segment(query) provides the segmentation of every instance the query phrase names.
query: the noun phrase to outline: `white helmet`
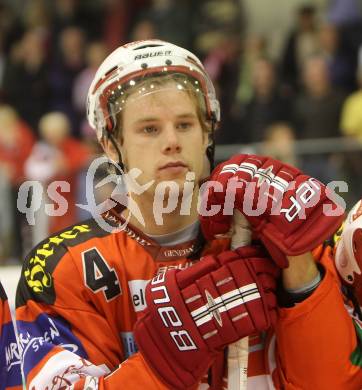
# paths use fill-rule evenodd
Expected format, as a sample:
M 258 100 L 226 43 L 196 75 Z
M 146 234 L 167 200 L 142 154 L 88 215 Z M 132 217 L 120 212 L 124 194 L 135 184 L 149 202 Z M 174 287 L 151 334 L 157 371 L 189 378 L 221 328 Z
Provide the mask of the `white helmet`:
M 216 98 L 215 89 L 200 60 L 193 54 L 187 50 L 170 43 L 159 40 L 146 40 L 129 43 L 118 48 L 105 59 L 97 71 L 89 90 L 87 100 L 87 115 L 90 126 L 96 130 L 98 139 L 102 138 L 105 132 L 113 133 L 116 123 L 116 115 L 119 110 L 119 98 L 124 87 L 134 86 L 139 78 L 151 75 L 165 75 L 174 73 L 183 74 L 194 80 L 204 97 L 208 120 L 219 122 L 220 118 L 219 102 Z
M 344 283 L 353 287 L 361 305 L 362 303 L 362 200 L 359 200 L 354 206 L 349 213 L 344 223 L 342 232 L 340 237 L 338 240 L 335 255 L 335 261 L 336 267 Z

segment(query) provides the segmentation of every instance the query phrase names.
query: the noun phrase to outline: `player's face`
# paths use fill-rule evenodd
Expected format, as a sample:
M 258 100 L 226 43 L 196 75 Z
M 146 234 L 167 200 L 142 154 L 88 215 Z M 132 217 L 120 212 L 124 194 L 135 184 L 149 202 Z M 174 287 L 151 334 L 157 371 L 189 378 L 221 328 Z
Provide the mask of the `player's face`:
M 144 184 L 154 179 L 158 182 L 169 180 L 174 181 L 181 185 L 185 180 L 186 172 L 195 172 L 195 184 L 200 180 L 204 169 L 205 153 L 208 141 L 207 133 L 203 132 L 197 113 L 196 103 L 187 92 L 178 90 L 173 86 L 168 85 L 152 93 L 141 96 L 131 95 L 128 99 L 122 115 L 122 158 L 127 170 L 138 167 L 143 173 L 137 180 L 140 184 Z

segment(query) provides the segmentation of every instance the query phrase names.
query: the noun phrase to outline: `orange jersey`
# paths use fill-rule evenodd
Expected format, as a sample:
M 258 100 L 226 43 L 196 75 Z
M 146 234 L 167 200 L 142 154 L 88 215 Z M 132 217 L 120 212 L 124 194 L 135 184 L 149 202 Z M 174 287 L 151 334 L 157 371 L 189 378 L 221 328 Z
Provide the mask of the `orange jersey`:
M 124 231 L 113 233 L 104 232 L 92 219 L 57 234 L 43 241 L 28 256 L 24 264 L 17 292 L 16 313 L 20 347 L 23 351 L 23 366 L 27 388 L 32 390 L 59 389 L 146 389 L 153 390 L 166 388 L 146 364 L 135 343 L 132 332 L 137 316 L 145 307 L 145 287 L 149 280 L 162 269 L 175 267 L 184 269 L 194 262 L 186 258 L 192 251 L 193 242 L 189 242 L 171 247 L 162 247 L 129 225 Z M 281 309 L 281 318 L 275 335 L 257 335 L 249 340 L 248 389 L 357 389 L 356 383 L 362 383 L 359 368 L 350 362 L 349 355 L 357 348 L 357 339 L 353 324 L 345 308 L 336 278 L 328 271 L 317 291 L 303 303 L 291 309 Z M 214 242 L 205 252 L 219 252 L 227 248 L 228 242 Z M 329 319 L 335 325 L 316 329 L 311 326 Z M 314 349 L 308 351 L 303 340 L 314 340 Z M 103 217 L 115 223 L 119 222 L 110 212 Z M 197 388 L 208 389 L 207 383 L 201 383 Z M 331 383 L 343 384 L 343 387 L 330 387 Z M 338 350 L 338 359 L 329 358 Z M 328 372 L 329 378 L 319 376 Z M 306 366 L 310 370 L 306 378 Z M 315 383 L 322 386 L 313 387 Z
M 275 331 L 276 349 L 276 369 L 273 375 L 279 388 L 290 390 L 302 389 L 309 390 L 345 390 L 349 389 L 362 390 L 362 361 L 357 361 L 352 357 L 362 353 L 362 336 L 357 329 L 361 325 L 357 319 L 352 319 L 345 306 L 345 302 L 341 293 L 340 284 L 334 265 L 331 246 L 323 249 L 321 245 L 313 254 L 325 269 L 325 275 L 321 283 L 309 298 L 293 307 L 279 309 L 280 317 Z
M 20 361 L 20 355 L 17 342 L 13 324 L 5 291 L 0 282 L 0 390 L 18 390 L 22 389 L 22 381 Z

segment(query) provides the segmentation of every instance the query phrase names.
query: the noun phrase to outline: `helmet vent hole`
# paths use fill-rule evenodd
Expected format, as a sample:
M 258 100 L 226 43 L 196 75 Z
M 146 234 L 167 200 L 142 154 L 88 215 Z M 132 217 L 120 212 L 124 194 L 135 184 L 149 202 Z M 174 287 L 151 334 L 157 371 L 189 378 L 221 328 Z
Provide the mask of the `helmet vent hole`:
M 163 45 L 157 44 L 146 44 L 148 45 L 143 45 L 135 48 L 132 50 L 138 50 L 148 48 L 155 47 L 159 47 Z
M 170 66 L 172 63 L 172 61 L 168 59 L 165 61 L 166 65 Z
M 142 69 L 146 69 L 148 66 L 148 64 L 146 63 L 142 63 L 141 66 Z
M 117 66 L 114 66 L 114 67 L 108 70 L 105 74 L 106 77 L 108 75 L 117 69 Z

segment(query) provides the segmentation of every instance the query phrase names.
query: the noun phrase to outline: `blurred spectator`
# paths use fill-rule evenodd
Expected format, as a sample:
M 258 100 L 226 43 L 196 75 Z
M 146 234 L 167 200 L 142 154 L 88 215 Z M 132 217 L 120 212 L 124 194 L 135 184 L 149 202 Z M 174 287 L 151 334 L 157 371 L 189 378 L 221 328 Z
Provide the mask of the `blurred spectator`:
M 355 92 L 348 96 L 344 103 L 342 111 L 341 120 L 341 125 L 340 125 L 343 135 L 354 137 L 362 142 L 362 62 L 357 71 L 357 78 L 359 86 L 359 90 Z
M 86 63 L 86 68 L 79 73 L 75 78 L 73 83 L 72 100 L 74 107 L 78 112 L 82 120 L 86 112 L 86 100 L 89 87 L 93 79 L 97 69 L 105 58 L 107 54 L 107 50 L 104 44 L 98 41 L 89 43 L 86 47 L 85 59 Z
M 77 27 L 66 27 L 61 33 L 59 37 L 59 55 L 55 57 L 51 66 L 50 73 L 51 101 L 51 109 L 55 111 L 61 111 L 65 113 L 71 121 L 72 135 L 79 135 L 79 129 L 80 119 L 72 103 L 72 94 L 74 81 L 78 75 L 85 67 L 85 38 L 83 30 Z
M 330 22 L 339 26 L 348 25 L 361 21 L 361 13 L 362 11 L 361 6 L 361 2 L 358 0 L 329 0 L 329 3 L 327 13 L 327 20 Z
M 64 29 L 70 26 L 76 25 L 80 24 L 79 10 L 80 2 L 75 0 L 55 0 L 52 5 L 53 7 L 52 11 L 53 17 L 53 30 L 55 35 L 58 35 Z
M 193 33 L 194 38 L 193 47 L 194 52 L 203 58 L 212 50 L 217 47 L 224 41 L 226 36 L 238 36 L 241 38 L 244 30 L 242 2 L 238 0 L 201 0 L 192 4 Z M 186 26 L 190 22 L 186 22 Z
M 345 52 L 347 52 L 355 67 L 357 63 L 356 53 L 362 41 L 362 4 L 361 0 L 329 0 L 329 5 L 326 14 L 326 19 L 331 23 L 336 25 L 340 31 L 341 39 L 341 43 Z
M 263 140 L 265 129 L 275 122 L 290 120 L 290 101 L 280 92 L 274 65 L 270 60 L 263 58 L 256 61 L 253 71 L 253 96 L 250 102 L 244 107 L 243 132 L 239 132 L 236 136 L 236 142 L 259 142 Z
M 347 137 L 354 139 L 362 144 L 362 60 L 357 71 L 357 78 L 359 85 L 359 90 L 348 96 L 343 106 L 340 128 L 343 134 Z M 350 185 L 349 191 L 353 193 L 360 197 L 362 192 L 362 172 L 361 168 L 362 164 L 362 156 L 361 152 L 348 152 L 344 157 L 344 163 L 345 175 Z
M 30 1 L 27 1 L 22 11 L 23 17 L 23 21 L 26 29 L 29 30 L 37 28 L 47 31 L 49 27 L 50 23 L 50 9 L 48 8 L 46 0 L 34 0 Z
M 0 105 L 0 172 L 2 192 L 0 196 L 1 201 L 6 203 L 1 208 L 0 235 L 0 239 L 6 237 L 6 248 L 3 248 L 3 256 L 20 260 L 23 255 L 23 238 L 21 233 L 25 223 L 24 219 L 17 209 L 18 189 L 24 179 L 24 164 L 30 153 L 35 140 L 31 130 L 24 122 L 20 120 L 16 112 L 12 107 L 5 105 Z M 2 225 L 6 219 L 10 223 Z
M 0 4 L 0 101 L 4 100 L 3 80 L 4 76 L 5 69 L 9 54 L 10 49 L 14 42 L 20 39 L 22 35 L 24 30 L 19 18 L 16 17 L 9 7 L 7 7 L 2 1 Z
M 32 130 L 28 126 L 28 125 L 19 118 L 16 112 L 12 107 L 5 105 L 0 105 L 0 165 L 3 176 L 5 174 L 14 187 L 18 186 L 24 179 L 24 174 L 23 165 L 30 153 L 35 140 Z
M 80 133 L 82 140 L 85 136 L 85 143 L 88 143 L 88 139 L 94 139 L 94 130 L 90 128 L 86 115 L 86 104 L 88 89 L 99 66 L 107 55 L 107 50 L 105 45 L 101 42 L 95 42 L 88 43 L 86 50 L 86 62 L 87 66 L 75 79 L 73 85 L 73 105 L 80 120 Z M 93 140 L 89 142 L 90 150 L 94 149 Z M 98 145 L 98 141 L 94 143 Z
M 207 71 L 214 83 L 220 103 L 222 115 L 221 122 L 221 130 L 217 135 L 216 141 L 219 143 L 225 143 L 232 142 L 231 136 L 235 133 L 234 108 L 235 97 L 238 84 L 237 76 L 238 76 L 240 53 L 240 41 L 238 36 L 231 36 L 224 37 L 224 40 L 210 52 L 204 60 L 204 64 Z
M 142 13 L 143 19 L 149 20 L 155 28 L 156 37 L 160 39 L 166 40 L 182 47 L 191 47 L 192 29 L 185 27 L 189 25 L 195 6 L 192 1 L 186 0 L 181 1 L 179 0 L 151 0 L 150 5 L 146 11 Z
M 143 14 L 151 4 L 151 0 L 134 0 L 130 1 L 126 0 L 105 0 L 104 3 L 105 8 L 104 12 L 104 16 L 101 23 L 103 30 L 103 39 L 108 50 L 112 51 L 129 40 L 130 31 L 134 30 L 134 24 L 138 23 L 140 16 L 142 20 L 145 18 Z
M 58 191 L 57 197 L 63 196 L 67 203 L 67 209 L 65 215 L 53 216 L 49 217 L 47 224 L 48 229 L 40 234 L 35 231 L 34 241 L 38 241 L 43 238 L 41 235 L 48 235 L 64 228 L 76 222 L 76 216 L 75 195 L 77 191 L 76 185 L 78 172 L 88 163 L 89 155 L 88 149 L 80 142 L 70 136 L 70 123 L 67 117 L 63 113 L 57 112 L 51 112 L 42 117 L 39 123 L 39 130 L 42 139 L 34 145 L 32 152 L 25 165 L 27 179 L 40 181 L 44 186 L 44 194 L 47 187 L 51 182 L 58 181 L 63 181 L 69 184 L 70 191 L 66 192 Z M 45 203 L 54 203 L 54 199 L 48 201 Z
M 112 51 L 122 44 L 126 43 L 127 36 L 127 32 L 130 27 L 131 20 L 130 19 L 130 14 L 129 10 L 130 6 L 128 1 L 123 0 L 107 0 L 106 3 L 106 7 L 104 21 L 103 25 L 104 31 L 104 39 L 108 50 Z
M 49 105 L 48 64 L 46 60 L 45 39 L 46 38 L 41 30 L 36 29 L 34 30 L 28 30 L 20 41 L 14 46 L 9 60 L 6 65 L 5 69 L 3 86 L 6 98 L 9 103 L 16 108 L 22 118 L 35 130 L 39 119 L 48 109 Z
M 20 40 L 24 32 L 24 27 L 22 22 L 20 16 L 14 12 L 11 6 L 2 0 L 0 3 L 0 40 L 3 51 L 7 54 L 10 52 L 11 47 L 16 41 Z
M 242 104 L 246 104 L 251 100 L 253 93 L 253 69 L 255 65 L 258 60 L 267 56 L 267 48 L 266 39 L 262 36 L 252 35 L 245 38 L 242 45 L 242 49 L 240 67 L 240 72 L 239 83 L 237 93 L 237 102 Z
M 150 20 L 146 19 L 142 19 L 144 20 L 141 20 L 135 25 L 133 30 L 131 34 L 131 40 L 134 41 L 143 40 L 154 39 L 157 37 L 156 28 L 155 24 Z
M 292 90 L 298 88 L 299 76 L 303 64 L 308 57 L 315 54 L 319 51 L 318 34 L 315 8 L 310 5 L 304 5 L 297 10 L 297 19 L 296 28 L 291 33 L 287 41 L 285 49 L 281 59 L 281 74 L 285 85 Z
M 85 31 L 88 37 L 93 40 L 98 39 L 102 33 L 104 14 L 105 1 L 65 0 L 55 0 L 51 2 L 47 1 L 47 4 L 51 11 L 52 20 L 51 27 L 53 38 L 53 45 L 56 45 L 56 40 L 59 34 L 65 29 L 72 26 L 76 26 Z
M 339 32 L 336 26 L 332 24 L 325 24 L 321 26 L 319 34 L 319 40 L 321 48 L 321 52 L 325 59 L 328 65 L 329 75 L 332 86 L 349 92 L 355 88 L 354 68 L 353 59 L 349 57 L 348 51 L 347 53 L 341 44 Z
M 300 93 L 296 100 L 294 110 L 294 117 L 298 138 L 305 139 L 336 137 L 341 135 L 339 126 L 341 110 L 344 99 L 344 95 L 340 92 L 332 87 L 329 77 L 328 66 L 326 61 L 322 56 L 318 55 L 307 59 L 303 68 L 303 73 L 304 91 Z M 304 157 L 303 162 L 303 170 L 312 176 L 317 178 L 323 182 L 327 183 L 339 177 L 338 167 L 334 160 L 334 155 L 328 156 L 316 154 Z
M 329 77 L 328 66 L 324 58 L 320 56 L 314 56 L 305 61 L 303 72 L 304 91 L 296 99 L 294 111 L 294 118 L 299 138 L 313 138 L 336 137 L 341 135 L 339 127 L 341 110 L 344 98 L 344 95 L 332 87 Z
M 89 167 L 88 165 L 81 170 L 78 176 L 78 181 L 77 185 L 78 189 L 77 198 L 77 203 L 81 205 L 87 205 L 87 209 L 81 207 L 77 208 L 77 216 L 78 220 L 84 220 L 92 217 L 93 213 L 97 213 L 96 207 L 90 210 L 93 204 L 89 204 L 88 194 L 90 190 L 93 194 L 95 199 L 95 206 L 96 206 L 105 201 L 110 197 L 115 186 L 115 183 L 110 182 L 104 185 L 98 186 L 99 182 L 109 175 L 109 166 L 107 162 L 98 167 L 95 173 L 93 183 L 86 179 Z M 83 142 L 90 152 L 90 163 L 96 158 L 105 154 L 97 139 L 96 132 L 85 121 L 82 130 L 82 136 Z
M 295 133 L 293 129 L 290 125 L 285 122 L 276 122 L 271 125 L 266 129 L 263 142 L 262 150 L 262 154 L 269 156 L 294 166 L 298 166 L 299 164 L 295 150 Z

